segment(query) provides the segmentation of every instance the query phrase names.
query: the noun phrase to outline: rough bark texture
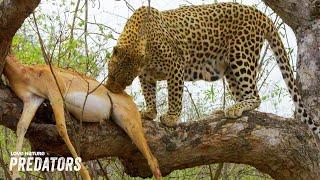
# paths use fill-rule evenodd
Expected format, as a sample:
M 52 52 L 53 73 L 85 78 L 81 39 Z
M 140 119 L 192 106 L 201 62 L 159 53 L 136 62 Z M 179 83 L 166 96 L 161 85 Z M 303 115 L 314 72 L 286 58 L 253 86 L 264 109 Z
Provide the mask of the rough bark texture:
M 315 120 L 319 123 L 320 113 L 320 18 L 313 21 L 310 26 L 306 28 L 302 27 L 297 29 L 298 56 L 297 67 L 297 72 L 298 76 L 297 77 L 300 87 L 304 101 Z M 320 13 L 320 6 L 319 11 Z
M 175 129 L 168 129 L 156 122 L 144 121 L 145 132 L 152 151 L 158 159 L 164 176 L 173 170 L 213 163 L 228 162 L 249 164 L 277 179 L 320 179 L 320 153 L 312 134 L 306 129 L 305 125 L 296 120 L 283 118 L 275 115 L 256 112 L 247 113 L 243 118 L 234 120 L 215 117 L 208 117 L 200 121 L 181 124 Z M 313 1 L 305 0 L 285 0 L 281 1 L 271 0 L 263 0 L 283 18 L 285 22 L 295 30 L 298 41 L 298 78 L 305 102 L 310 108 L 314 117 L 320 117 L 320 102 L 319 98 L 320 86 L 320 31 L 319 23 L 320 11 L 320 0 Z M 79 125 L 76 120 L 73 120 L 76 131 L 83 135 L 78 145 L 83 159 L 87 160 L 110 156 L 118 156 L 122 161 L 128 175 L 146 177 L 151 175 L 146 162 L 124 132 L 111 122 L 102 125 L 94 123 L 84 123 L 81 131 L 79 131 Z M 68 156 L 69 152 L 57 132 L 52 120 L 52 113 L 49 106 L 43 105 L 36 115 L 35 120 L 28 129 L 27 136 L 34 150 L 48 152 L 54 155 Z M 12 37 L 25 19 L 38 4 L 39 0 L 30 1 L 14 0 L 4 0 L 0 5 L 0 73 L 4 63 L 3 59 L 7 54 Z M 6 86 L 0 86 L 0 124 L 14 130 L 21 114 L 22 103 Z
M 242 118 L 236 120 L 219 118 L 211 116 L 199 121 L 181 124 L 175 129 L 168 129 L 156 122 L 144 121 L 144 126 L 149 145 L 152 150 L 159 161 L 163 175 L 165 175 L 175 170 L 200 165 L 223 162 L 231 162 L 236 163 L 249 164 L 277 179 L 317 179 L 320 174 L 320 152 L 312 135 L 308 129 L 301 123 L 293 119 L 288 119 L 270 114 L 258 112 L 252 112 L 247 114 Z M 123 131 L 110 121 L 104 125 L 97 123 L 84 123 L 81 133 L 84 135 L 80 143 L 81 155 L 84 160 L 88 160 L 111 156 L 118 156 L 122 161 L 126 171 L 129 175 L 145 177 L 151 175 L 149 168 L 145 160 L 137 149 Z M 33 149 L 39 151 L 45 151 L 55 155 L 70 156 L 67 148 L 59 136 L 54 125 L 51 124 L 50 109 L 46 107 L 42 107 L 38 112 L 36 118 L 37 122 L 32 123 L 29 128 L 26 136 L 29 140 Z M 1 124 L 13 130 L 15 130 L 22 106 L 21 102 L 6 88 L 2 86 L 0 90 L 0 106 L 2 114 Z M 79 124 L 75 122 L 77 131 L 79 131 Z
M 21 26 L 24 21 L 30 14 L 38 5 L 40 1 L 41 0 L 3 0 L 0 4 L 0 74 L 2 74 L 3 69 L 5 62 L 4 60 L 10 48 L 12 38 L 16 32 Z

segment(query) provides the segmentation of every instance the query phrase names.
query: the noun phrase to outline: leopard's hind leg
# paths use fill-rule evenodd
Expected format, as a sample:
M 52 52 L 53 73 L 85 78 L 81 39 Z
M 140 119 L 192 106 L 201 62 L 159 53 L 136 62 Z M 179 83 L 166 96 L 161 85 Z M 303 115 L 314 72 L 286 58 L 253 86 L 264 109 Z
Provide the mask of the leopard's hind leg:
M 230 48 L 235 48 L 231 52 L 229 58 L 230 63 L 225 75 L 227 81 L 229 86 L 229 89 L 235 98 L 236 102 L 235 104 L 225 110 L 225 116 L 231 118 L 237 118 L 241 116 L 244 111 L 252 110 L 256 108 L 260 105 L 261 101 L 258 93 L 256 75 L 257 77 L 257 69 L 260 51 L 262 44 L 262 42 L 259 44 L 257 49 L 257 44 L 252 44 L 248 42 L 250 41 L 246 41 L 241 45 L 245 47 L 245 50 L 239 51 L 236 50 L 242 48 L 236 48 L 237 44 Z M 251 49 L 256 49 L 256 51 L 252 51 Z

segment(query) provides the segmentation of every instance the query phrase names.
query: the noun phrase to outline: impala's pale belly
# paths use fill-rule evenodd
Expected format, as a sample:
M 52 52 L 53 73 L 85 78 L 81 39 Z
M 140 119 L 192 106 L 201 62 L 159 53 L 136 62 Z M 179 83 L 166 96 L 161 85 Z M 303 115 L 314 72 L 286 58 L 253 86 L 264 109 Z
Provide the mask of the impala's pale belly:
M 71 92 L 66 95 L 65 99 L 67 108 L 71 114 L 75 116 L 78 120 L 81 120 L 85 122 L 100 122 L 109 119 L 110 114 L 111 106 L 110 100 L 107 95 L 105 96 L 98 96 L 93 94 L 89 94 L 86 100 L 85 100 L 87 93 L 85 92 Z M 85 101 L 86 101 L 84 110 L 82 116 L 82 112 L 83 106 Z

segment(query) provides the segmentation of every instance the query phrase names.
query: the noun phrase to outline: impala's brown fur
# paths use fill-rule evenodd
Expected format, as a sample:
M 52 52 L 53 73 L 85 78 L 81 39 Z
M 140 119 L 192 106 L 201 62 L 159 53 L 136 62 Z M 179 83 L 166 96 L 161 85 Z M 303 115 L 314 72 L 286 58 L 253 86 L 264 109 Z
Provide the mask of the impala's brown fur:
M 10 87 L 23 102 L 24 106 L 22 114 L 17 126 L 17 136 L 16 151 L 20 152 L 22 148 L 24 136 L 30 123 L 34 116 L 37 109 L 45 99 L 49 100 L 53 110 L 55 118 L 57 130 L 69 149 L 74 158 L 78 157 L 77 153 L 68 136 L 66 126 L 64 112 L 64 107 L 77 118 L 85 122 L 100 122 L 109 119 L 110 116 L 129 136 L 148 161 L 148 163 L 156 179 L 161 179 L 161 173 L 156 159 L 152 154 L 147 144 L 142 126 L 140 114 L 136 106 L 130 96 L 122 92 L 118 94 L 114 94 L 101 85 L 95 80 L 64 69 L 53 68 L 53 73 L 47 65 L 41 65 L 28 67 L 19 63 L 14 56 L 10 55 L 6 58 L 7 62 L 4 70 L 4 74 L 8 81 Z M 83 179 L 90 179 L 89 173 L 82 163 L 80 173 Z M 17 167 L 13 167 L 13 177 L 19 177 L 18 171 Z M 94 91 L 88 95 L 86 100 L 87 92 L 91 92 L 93 89 Z

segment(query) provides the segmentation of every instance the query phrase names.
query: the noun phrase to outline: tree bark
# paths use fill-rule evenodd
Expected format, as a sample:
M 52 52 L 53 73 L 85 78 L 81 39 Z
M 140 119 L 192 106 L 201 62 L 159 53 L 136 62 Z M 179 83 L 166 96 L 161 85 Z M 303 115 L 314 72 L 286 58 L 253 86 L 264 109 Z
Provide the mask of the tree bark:
M 4 66 L 5 62 L 5 58 L 10 49 L 11 41 L 13 37 L 16 32 L 21 26 L 24 21 L 30 14 L 38 5 L 40 1 L 41 0 L 3 0 L 0 4 L 0 74 L 1 76 Z
M 303 100 L 306 105 L 309 109 L 313 118 L 319 123 L 320 113 L 320 19 L 312 21 L 308 27 L 301 27 L 296 30 L 298 48 L 297 71 L 297 78 L 302 94 Z M 319 10 L 320 13 L 320 7 Z
M 249 164 L 277 179 L 317 179 L 320 174 L 320 151 L 311 132 L 300 121 L 280 117 L 272 114 L 257 112 L 252 112 L 239 119 L 227 119 L 211 116 L 199 121 L 180 124 L 177 128 L 166 128 L 157 122 L 145 121 L 143 123 L 150 148 L 159 161 L 163 175 L 167 175 L 174 170 L 214 163 L 227 162 Z M 124 132 L 109 120 L 104 126 L 97 123 L 84 123 L 81 132 L 83 136 L 80 143 L 81 155 L 84 160 L 90 160 L 104 157 L 115 156 L 119 157 L 123 163 L 126 173 L 132 176 L 146 177 L 152 175 L 146 161 Z M 51 155 L 70 156 L 69 151 L 58 134 L 51 118 L 50 108 L 43 106 L 39 110 L 36 116 L 36 122 L 31 123 L 26 135 L 29 140 L 33 150 L 47 152 Z M 0 107 L 2 114 L 0 124 L 14 130 L 22 109 L 22 104 L 9 89 L 2 86 L 0 90 Z M 79 131 L 79 123 L 75 120 L 76 131 Z

